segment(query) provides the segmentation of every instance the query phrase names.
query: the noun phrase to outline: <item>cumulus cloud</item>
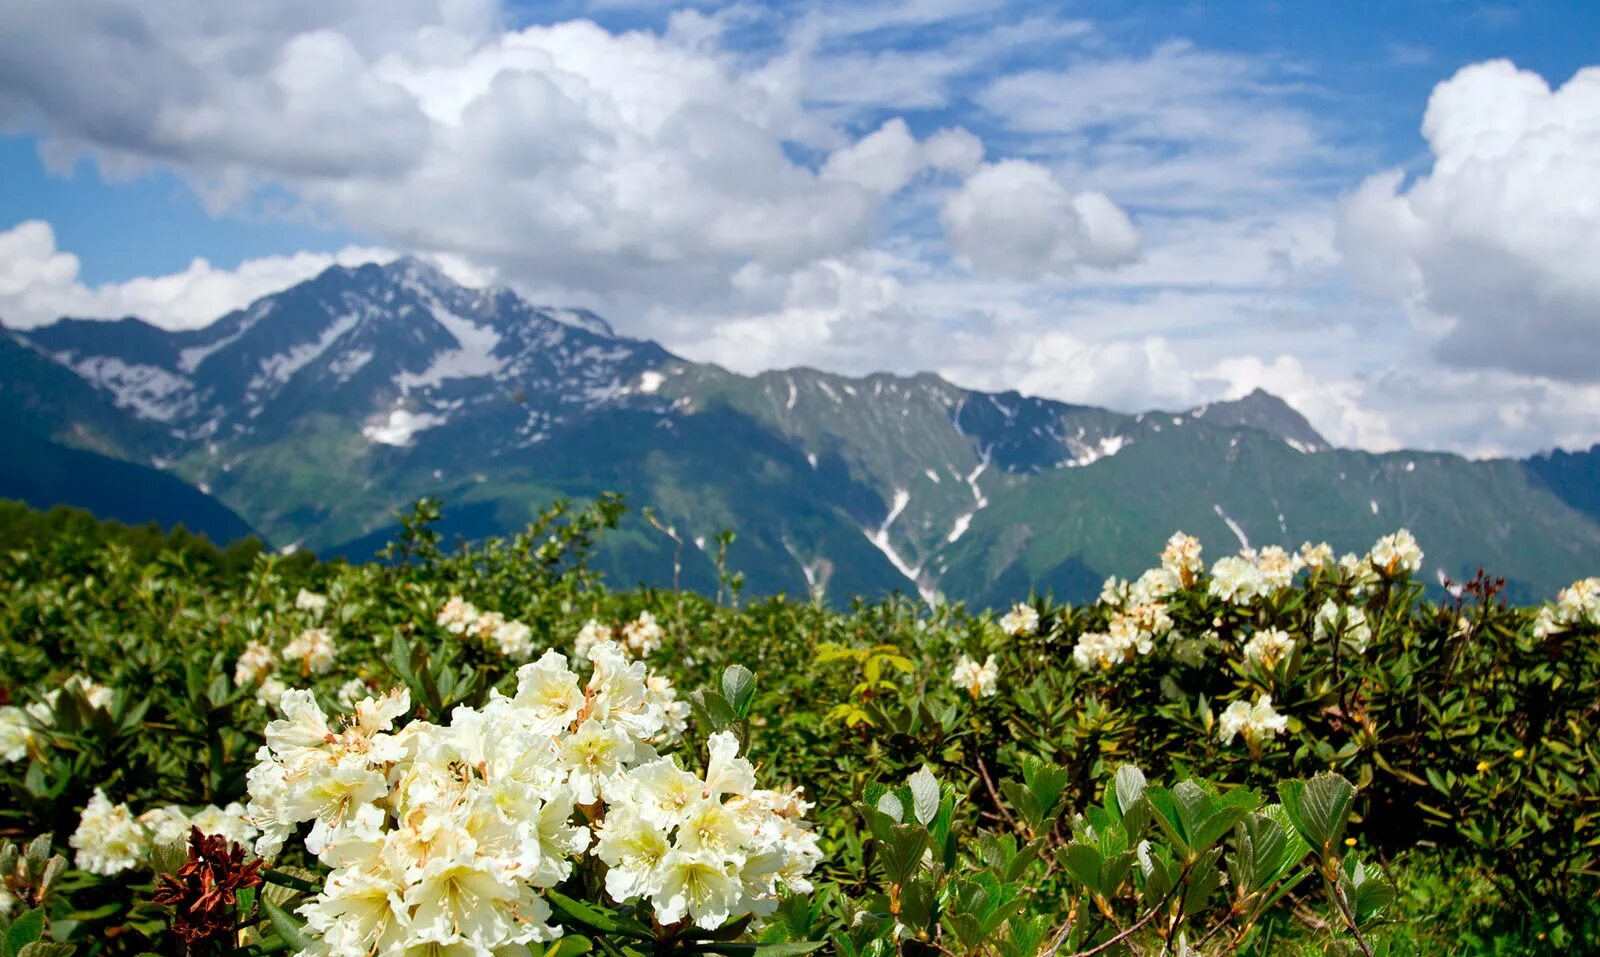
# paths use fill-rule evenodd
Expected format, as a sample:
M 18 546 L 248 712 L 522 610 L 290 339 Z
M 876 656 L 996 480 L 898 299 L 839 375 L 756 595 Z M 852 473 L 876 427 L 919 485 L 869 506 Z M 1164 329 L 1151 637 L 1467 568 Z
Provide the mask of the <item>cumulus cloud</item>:
M 854 139 L 812 113 L 803 101 L 804 77 L 787 53 L 760 62 L 722 47 L 717 18 L 683 13 L 665 31 L 612 32 L 584 20 L 507 30 L 489 0 L 408 0 L 398 4 L 292 2 L 249 14 L 172 1 L 62 5 L 45 0 L 18 0 L 0 37 L 0 128 L 41 135 L 45 153 L 62 163 L 85 153 L 113 172 L 159 164 L 186 176 L 218 209 L 244 202 L 264 189 L 285 191 L 315 212 L 401 249 L 458 254 L 521 281 L 690 299 L 716 294 L 747 260 L 788 268 L 848 253 L 874 240 L 880 206 L 921 168 L 964 169 L 982 152 L 971 135 L 951 131 L 920 144 L 900 119 Z M 795 160 L 796 150 L 832 152 L 821 171 Z
M 73 253 L 57 250 L 53 229 L 42 221 L 27 221 L 0 233 L 0 322 L 13 328 L 29 328 L 66 316 L 85 318 L 117 318 L 133 315 L 168 329 L 198 328 L 258 298 L 314 276 L 333 264 L 348 265 L 393 259 L 395 254 L 379 249 L 351 247 L 332 254 L 306 252 L 247 260 L 234 269 L 219 269 L 200 257 L 181 272 L 89 287 L 79 281 L 79 260 Z
M 1583 69 L 1554 91 L 1542 78 L 1502 60 L 1468 66 L 1434 89 L 1421 125 L 1434 159 L 1431 170 L 1408 184 L 1400 170 L 1373 175 L 1348 197 L 1342 209 L 1340 245 L 1355 277 L 1370 294 L 1404 298 L 1418 327 L 1436 337 L 1435 353 L 1441 361 L 1464 369 L 1493 369 L 1574 382 L 1600 382 L 1600 270 L 1594 269 L 1595 250 L 1600 244 L 1600 67 Z
M 984 166 L 947 199 L 939 216 L 952 249 L 975 268 L 1020 278 L 1069 273 L 1081 265 L 1111 267 L 1135 261 L 1139 250 L 1139 235 L 1128 216 L 1101 192 L 1070 193 L 1044 167 L 1026 160 L 1006 160 Z

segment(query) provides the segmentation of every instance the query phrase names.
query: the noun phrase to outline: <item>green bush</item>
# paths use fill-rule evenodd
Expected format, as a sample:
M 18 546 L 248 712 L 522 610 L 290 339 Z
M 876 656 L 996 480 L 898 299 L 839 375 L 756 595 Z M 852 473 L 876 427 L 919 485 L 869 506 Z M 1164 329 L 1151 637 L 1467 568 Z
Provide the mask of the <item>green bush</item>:
M 587 566 L 595 541 L 620 518 L 621 504 L 608 496 L 586 507 L 556 506 L 522 534 L 444 553 L 434 530 L 439 504 L 421 502 L 382 561 L 358 566 L 258 553 L 240 566 L 183 541 L 142 541 L 82 520 L 14 519 L 0 578 L 0 835 L 48 835 L 71 864 L 40 908 L 40 934 L 93 955 L 176 951 L 177 889 L 157 901 L 157 877 L 183 869 L 238 877 L 229 948 L 295 947 L 299 909 L 329 874 L 296 837 L 250 887 L 224 845 L 187 846 L 187 822 L 243 839 L 250 780 L 284 689 L 307 689 L 330 715 L 397 687 L 408 693 L 406 721 L 442 724 L 517 692 L 518 668 L 550 648 L 581 661 L 580 646 L 613 640 L 671 684 L 692 725 L 678 760 L 696 769 L 710 734 L 732 732 L 767 789 L 803 788 L 822 856 L 807 893 L 787 894 L 772 914 L 709 931 L 656 926 L 632 904 L 605 896 L 603 865 L 585 864 L 547 897 L 568 937 L 553 953 L 697 950 L 720 953 L 915 953 L 1425 953 L 1464 946 L 1484 953 L 1569 952 L 1600 946 L 1595 901 L 1600 893 L 1600 754 L 1590 732 L 1600 711 L 1600 582 L 1578 583 L 1547 609 L 1509 607 L 1485 575 L 1433 601 L 1409 573 L 1421 563 L 1408 536 L 1391 536 L 1363 557 L 1269 550 L 1201 565 L 1198 544 L 1176 535 L 1160 566 L 1134 582 L 1110 582 L 1100 603 L 1074 609 L 1037 596 L 1003 618 L 895 597 L 836 610 L 777 597 L 729 604 L 670 590 L 610 591 Z M 87 814 L 101 833 L 123 833 L 127 852 L 72 843 Z M 1 920 L 30 921 L 15 889 L 0 898 Z M 737 574 L 723 570 L 726 596 L 737 597 Z

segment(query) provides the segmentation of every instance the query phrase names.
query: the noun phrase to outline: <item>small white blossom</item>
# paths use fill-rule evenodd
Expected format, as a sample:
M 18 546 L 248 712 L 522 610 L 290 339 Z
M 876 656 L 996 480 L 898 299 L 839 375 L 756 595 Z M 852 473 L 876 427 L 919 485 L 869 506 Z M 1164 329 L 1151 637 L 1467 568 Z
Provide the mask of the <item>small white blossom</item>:
M 1017 637 L 1033 634 L 1037 632 L 1040 621 L 1039 613 L 1033 606 L 1023 603 L 1017 603 L 1006 615 L 1001 618 L 999 625 L 1003 632 L 1010 636 Z
M 1218 560 L 1213 566 L 1208 591 L 1213 595 L 1230 604 L 1239 605 L 1248 605 L 1267 591 L 1267 583 L 1261 571 L 1250 558 L 1242 556 L 1229 556 Z
M 138 867 L 150 849 L 147 836 L 126 805 L 113 805 L 101 789 L 96 788 L 80 819 L 79 825 L 69 839 L 70 846 L 76 849 L 75 866 L 80 870 L 99 875 L 108 876 Z
M 1231 743 L 1237 735 L 1242 734 L 1252 746 L 1256 746 L 1265 739 L 1273 738 L 1287 729 L 1287 717 L 1273 710 L 1271 695 L 1263 695 L 1252 705 L 1242 700 L 1233 701 L 1221 715 L 1218 722 L 1219 739 L 1225 744 Z
M 17 762 L 26 758 L 35 741 L 35 732 L 33 724 L 28 715 L 22 708 L 8 705 L 0 707 L 0 759 L 9 762 Z
M 281 653 L 284 660 L 298 666 L 301 675 L 325 674 L 332 667 L 337 651 L 335 643 L 330 633 L 322 628 L 312 628 L 304 631 L 284 647 Z
M 600 642 L 611 640 L 613 636 L 611 628 L 594 619 L 590 619 L 580 629 L 574 643 L 574 656 L 579 659 L 585 659 L 592 648 Z
M 301 588 L 298 592 L 295 601 L 295 607 L 299 610 L 309 612 L 315 617 L 320 617 L 328 606 L 328 598 L 324 595 Z
M 1243 650 L 1247 659 L 1269 670 L 1273 669 L 1279 662 L 1287 659 L 1294 651 L 1295 643 L 1292 637 L 1284 630 L 1271 628 L 1257 630 L 1246 643 Z
M 621 631 L 622 642 L 635 657 L 646 657 L 660 647 L 665 632 L 650 611 L 642 611 L 636 619 L 623 625 Z
M 1404 528 L 1395 533 L 1379 539 L 1374 545 L 1368 557 L 1369 562 L 1387 576 L 1396 577 L 1415 573 L 1422 567 L 1423 553 L 1415 538 Z
M 1355 606 L 1340 606 L 1330 599 L 1325 602 L 1317 612 L 1314 628 L 1314 639 L 1321 641 L 1335 635 L 1345 644 L 1358 653 L 1365 653 L 1370 643 L 1372 632 L 1364 610 Z
M 475 606 L 467 602 L 461 596 L 457 595 L 449 598 L 438 614 L 435 622 L 453 634 L 465 635 L 477 621 L 479 613 Z
M 236 662 L 233 676 L 234 686 L 241 688 L 257 685 L 270 675 L 276 662 L 276 658 L 270 646 L 264 642 L 252 640 L 248 643 Z
M 1195 584 L 1205 569 L 1202 557 L 1202 545 L 1198 539 L 1179 531 L 1171 536 L 1160 554 L 1161 566 L 1175 577 L 1181 587 L 1189 587 Z
M 962 655 L 958 660 L 951 674 L 951 683 L 964 690 L 974 699 L 992 697 L 997 693 L 998 667 L 994 656 L 990 654 L 981 666 L 967 655 Z

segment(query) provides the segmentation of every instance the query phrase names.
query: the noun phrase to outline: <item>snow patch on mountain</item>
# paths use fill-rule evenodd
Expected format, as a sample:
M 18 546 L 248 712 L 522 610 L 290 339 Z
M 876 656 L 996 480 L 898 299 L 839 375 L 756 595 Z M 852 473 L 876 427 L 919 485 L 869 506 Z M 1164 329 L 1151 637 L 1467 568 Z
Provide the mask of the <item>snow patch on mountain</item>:
M 191 405 L 193 385 L 188 379 L 156 366 L 127 363 L 115 357 L 95 356 L 86 358 L 71 366 L 82 378 L 110 392 L 118 406 L 129 408 L 142 418 L 170 423 Z
M 353 329 L 360 322 L 361 316 L 352 313 L 337 317 L 314 341 L 297 345 L 284 352 L 263 359 L 258 366 L 258 371 L 249 384 L 247 392 L 256 393 L 274 384 L 285 384 L 301 369 L 321 356 L 340 338 Z
M 492 376 L 500 372 L 505 363 L 494 353 L 501 340 L 501 335 L 490 326 L 480 325 L 451 311 L 425 288 L 414 284 L 412 289 L 428 308 L 434 319 L 448 331 L 457 342 L 458 348 L 441 352 L 435 355 L 429 367 L 421 373 L 400 373 L 395 379 L 395 384 L 402 392 L 441 385 L 446 379 L 466 379 Z
M 1105 458 L 1116 455 L 1130 443 L 1123 435 L 1105 436 L 1097 443 L 1092 444 L 1072 441 L 1067 444 L 1074 453 L 1073 457 L 1062 463 L 1067 468 L 1083 467 Z
M 1249 549 L 1251 546 L 1244 530 L 1237 522 L 1224 511 L 1220 504 L 1214 504 L 1213 510 L 1224 522 L 1237 538 L 1242 549 Z
M 178 368 L 185 373 L 193 373 L 206 358 L 239 340 L 261 320 L 272 312 L 276 302 L 269 300 L 263 300 L 251 308 L 239 325 L 232 333 L 207 344 L 188 348 L 181 350 L 178 357 Z
M 445 424 L 447 418 L 428 412 L 413 412 L 403 409 L 393 409 L 386 419 L 363 426 L 362 435 L 374 443 L 400 447 L 410 446 L 417 433 Z
M 889 538 L 890 528 L 909 503 L 911 498 L 909 491 L 904 489 L 896 489 L 892 506 L 886 518 L 876 531 L 862 529 L 867 538 L 890 562 L 901 574 L 911 581 L 925 601 L 931 604 L 935 603 L 937 595 L 920 581 L 921 568 L 911 566 L 895 549 Z

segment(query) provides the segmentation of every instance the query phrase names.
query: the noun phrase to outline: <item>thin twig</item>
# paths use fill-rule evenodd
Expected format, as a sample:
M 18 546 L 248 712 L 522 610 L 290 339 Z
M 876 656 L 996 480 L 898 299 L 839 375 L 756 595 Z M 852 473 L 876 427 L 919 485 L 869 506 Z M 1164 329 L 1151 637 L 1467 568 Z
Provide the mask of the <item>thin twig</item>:
M 977 761 L 980 774 L 987 790 L 997 809 L 1012 828 L 1021 831 L 1021 827 L 1002 800 L 996 789 L 991 776 L 982 758 L 978 756 Z

